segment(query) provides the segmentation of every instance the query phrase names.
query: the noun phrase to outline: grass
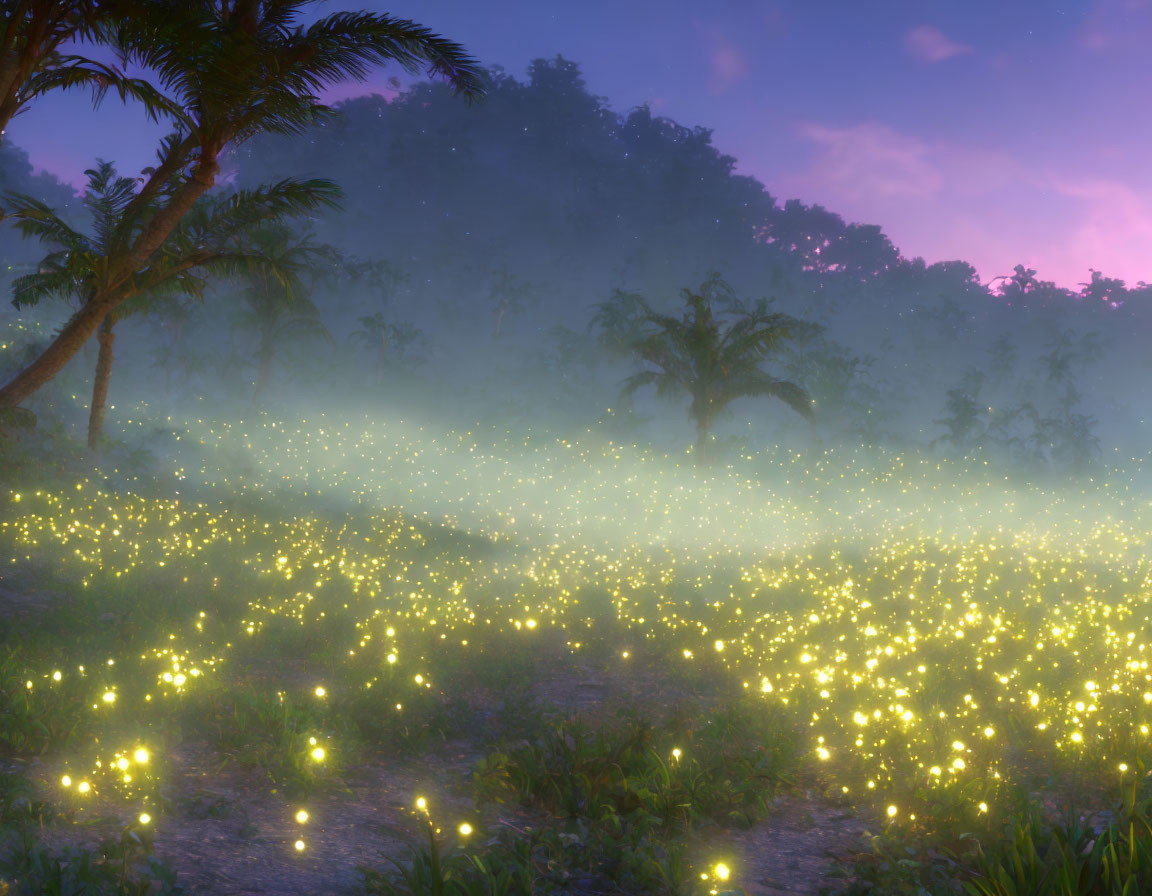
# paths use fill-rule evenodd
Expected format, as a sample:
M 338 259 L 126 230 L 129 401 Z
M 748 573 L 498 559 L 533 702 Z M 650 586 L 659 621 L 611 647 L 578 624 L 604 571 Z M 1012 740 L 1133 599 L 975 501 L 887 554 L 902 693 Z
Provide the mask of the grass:
M 439 896 L 452 893 L 461 896 L 529 896 L 533 894 L 585 892 L 619 892 L 673 896 L 690 896 L 712 892 L 715 876 L 687 859 L 685 842 L 660 836 L 647 820 L 608 812 L 595 821 L 584 819 L 565 827 L 551 825 L 536 829 L 502 829 L 474 849 L 465 844 L 458 831 L 446 834 L 430 819 L 424 819 L 425 841 L 410 844 L 410 858 L 405 861 L 393 860 L 391 873 L 368 867 L 361 868 L 366 892 L 386 896 Z
M 145 827 L 137 825 L 126 828 L 119 839 L 107 839 L 96 849 L 67 848 L 51 849 L 33 837 L 25 836 L 0 859 L 0 892 L 8 896 L 39 896 L 73 894 L 88 896 L 176 896 L 183 891 L 176 883 L 176 872 L 153 857 L 152 833 Z
M 799 735 L 793 719 L 752 700 L 739 701 L 698 717 L 674 717 L 657 724 L 633 712 L 594 726 L 578 718 L 544 723 L 531 739 L 485 757 L 475 771 L 480 797 L 498 800 L 511 793 L 525 803 L 571 819 L 644 813 L 665 829 L 688 829 L 700 821 L 748 826 L 762 818 L 776 789 L 793 774 L 799 759 Z
M 529 439 L 495 452 L 460 438 L 310 424 L 287 430 L 267 419 L 247 429 L 244 472 L 213 461 L 240 437 L 235 431 L 191 429 L 196 461 L 141 480 L 19 463 L 0 500 L 0 587 L 29 598 L 19 615 L 0 620 L 0 760 L 20 769 L 31 790 L 4 811 L 5 830 L 30 830 L 23 817 L 65 819 L 38 848 L 58 858 L 92 819 L 152 814 L 159 848 L 176 820 L 238 825 L 255 794 L 293 806 L 346 800 L 363 768 L 402 773 L 412 799 L 430 781 L 461 802 L 415 822 L 414 852 L 365 871 L 365 887 L 395 892 L 545 892 L 563 887 L 653 893 L 722 889 L 709 849 L 770 817 L 775 796 L 803 788 L 868 820 L 873 836 L 845 866 L 844 878 L 882 892 L 1014 893 L 1067 876 L 1086 894 L 1145 887 L 1147 803 L 1139 792 L 1110 807 L 1109 786 L 1152 762 L 1152 690 L 1145 660 L 1152 633 L 1144 607 L 1152 516 L 1129 488 L 1139 472 L 1118 471 L 1073 490 L 1009 486 L 984 472 L 918 463 L 761 456 L 710 477 L 641 451 L 584 451 L 574 466 L 568 445 Z M 205 754 L 208 783 L 241 782 L 242 794 L 172 792 L 191 754 Z M 1082 806 L 1091 830 L 1032 806 Z M 928 510 L 947 496 L 957 520 L 943 528 Z M 479 833 L 458 843 L 455 825 L 466 815 Z M 117 873 L 143 874 L 148 862 L 138 856 Z M 304 857 L 323 831 L 315 821 Z

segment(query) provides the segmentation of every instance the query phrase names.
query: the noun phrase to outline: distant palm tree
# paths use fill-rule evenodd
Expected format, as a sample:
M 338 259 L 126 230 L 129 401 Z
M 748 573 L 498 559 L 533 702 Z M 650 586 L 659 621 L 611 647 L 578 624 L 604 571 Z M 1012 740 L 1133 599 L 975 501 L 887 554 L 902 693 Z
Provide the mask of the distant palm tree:
M 688 411 L 697 428 L 696 457 L 701 462 L 705 459 L 708 439 L 716 416 L 737 398 L 763 396 L 779 399 L 804 417 L 812 417 L 812 402 L 807 392 L 798 384 L 772 376 L 760 367 L 784 341 L 813 326 L 783 313 L 771 312 L 763 300 L 750 307 L 734 300 L 731 288 L 715 273 L 704 282 L 697 292 L 682 290 L 685 306 L 680 318 L 655 312 L 642 297 L 631 297 L 641 310 L 637 318 L 641 334 L 631 342 L 631 352 L 649 367 L 625 380 L 623 395 L 627 398 L 643 387 L 653 385 L 661 396 L 687 395 L 691 400 Z M 724 323 L 717 319 L 714 303 L 726 303 L 730 320 Z
M 183 219 L 163 247 L 124 289 L 124 298 L 102 319 L 98 336 L 99 348 L 89 420 L 88 443 L 92 450 L 99 448 L 113 360 L 114 327 L 124 317 L 156 310 L 160 302 L 177 297 L 202 298 L 209 276 L 234 276 L 259 272 L 264 276 L 287 277 L 292 273 L 250 240 L 249 233 L 261 222 L 277 221 L 335 197 L 337 190 L 327 181 L 286 181 L 270 187 L 200 201 Z M 13 282 L 14 304 L 22 308 L 50 297 L 77 298 L 82 308 L 105 289 L 111 272 L 108 261 L 126 235 L 125 216 L 136 195 L 134 179 L 118 176 L 112 163 L 102 162 L 87 171 L 88 183 L 83 202 L 91 217 L 91 233 L 76 230 L 52 209 L 33 197 L 16 194 L 8 196 L 8 206 L 25 238 L 35 238 L 52 248 L 35 271 L 18 278 Z
M 361 327 L 351 334 L 350 341 L 362 344 L 374 357 L 377 377 L 382 379 L 389 368 L 398 370 L 406 364 L 411 365 L 418 363 L 420 359 L 412 353 L 412 349 L 425 345 L 427 341 L 420 329 L 407 322 L 392 323 L 380 312 L 358 318 Z
M 410 21 L 363 11 L 341 11 L 301 24 L 318 0 L 150 0 L 132 4 L 132 14 L 117 19 L 111 37 L 125 61 L 149 71 L 168 101 L 167 110 L 176 130 L 162 145 L 160 163 L 149 171 L 121 216 L 132 232 L 104 262 L 109 273 L 101 287 L 78 309 L 40 356 L 0 389 L 0 408 L 15 406 L 55 376 L 94 333 L 108 314 L 125 301 L 139 272 L 146 269 L 186 214 L 216 183 L 221 152 L 260 133 L 298 134 L 332 112 L 317 99 L 325 87 L 351 79 L 363 80 L 375 65 L 395 62 L 412 71 L 425 67 L 470 99 L 483 95 L 482 76 L 476 62 L 459 46 Z
M 245 287 L 240 294 L 241 305 L 234 315 L 234 321 L 257 335 L 255 352 L 256 376 L 252 400 L 257 406 L 271 383 L 274 362 L 288 344 L 297 340 L 331 342 L 332 338 L 322 321 L 320 312 L 311 299 L 312 282 L 319 273 L 320 262 L 324 259 L 334 260 L 334 251 L 329 247 L 315 244 L 307 234 L 301 235 L 288 225 L 274 223 L 257 229 L 249 235 L 249 243 L 260 255 L 273 263 L 268 269 L 251 268 L 244 276 Z

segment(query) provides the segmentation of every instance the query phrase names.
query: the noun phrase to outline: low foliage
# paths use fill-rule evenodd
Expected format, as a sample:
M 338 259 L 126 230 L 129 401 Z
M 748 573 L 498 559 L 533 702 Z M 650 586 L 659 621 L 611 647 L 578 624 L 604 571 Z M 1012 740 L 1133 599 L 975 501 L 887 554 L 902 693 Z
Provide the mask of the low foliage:
M 154 857 L 151 831 L 144 825 L 132 825 L 124 829 L 119 839 L 107 839 L 96 849 L 68 847 L 59 850 L 50 848 L 26 832 L 0 858 L 0 892 L 8 896 L 40 896 L 44 894 L 96 896 L 177 896 L 184 891 L 176 883 L 176 872 Z

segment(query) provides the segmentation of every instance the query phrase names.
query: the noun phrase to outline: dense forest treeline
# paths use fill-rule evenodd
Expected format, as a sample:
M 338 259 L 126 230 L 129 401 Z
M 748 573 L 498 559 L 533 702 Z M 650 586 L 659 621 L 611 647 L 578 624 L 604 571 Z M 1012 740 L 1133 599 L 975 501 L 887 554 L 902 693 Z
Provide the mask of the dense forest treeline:
M 591 325 L 599 306 L 640 296 L 658 310 L 675 311 L 683 288 L 695 288 L 716 272 L 746 301 L 768 298 L 774 310 L 814 324 L 776 353 L 773 371 L 802 385 L 816 402 L 812 424 L 781 406 L 736 403 L 716 434 L 760 441 L 787 438 L 928 446 L 940 451 L 978 452 L 1064 469 L 1143 450 L 1148 436 L 1142 383 L 1151 372 L 1139 339 L 1152 303 L 1152 286 L 1126 284 L 1090 270 L 1078 290 L 1059 288 L 1022 266 L 981 283 L 969 263 L 904 258 L 877 225 L 847 223 L 834 212 L 793 199 L 781 202 L 715 147 L 708 129 L 681 126 L 642 107 L 622 113 L 588 91 L 576 63 L 560 58 L 533 62 L 523 80 L 491 69 L 484 102 L 465 106 L 444 83 L 416 83 L 389 99 L 373 95 L 342 103 L 340 117 L 297 136 L 261 136 L 242 145 L 223 160 L 232 186 L 254 186 L 288 176 L 333 178 L 345 192 L 342 210 L 312 216 L 311 240 L 340 248 L 344 260 L 317 274 L 305 299 L 262 319 L 240 289 L 224 285 L 200 307 L 132 324 L 130 367 L 160 366 L 164 384 L 191 397 L 216 391 L 239 378 L 262 398 L 274 377 L 283 397 L 400 401 L 442 396 L 449 414 L 553 419 L 583 427 L 613 407 L 618 427 L 671 424 L 675 438 L 688 432 L 684 416 L 642 397 L 625 420 L 617 404 L 621 382 L 636 369 L 627 354 L 613 351 L 611 335 Z M 4 186 L 63 202 L 68 191 L 5 146 Z M 0 232 L 0 249 L 13 267 L 34 263 L 36 248 Z

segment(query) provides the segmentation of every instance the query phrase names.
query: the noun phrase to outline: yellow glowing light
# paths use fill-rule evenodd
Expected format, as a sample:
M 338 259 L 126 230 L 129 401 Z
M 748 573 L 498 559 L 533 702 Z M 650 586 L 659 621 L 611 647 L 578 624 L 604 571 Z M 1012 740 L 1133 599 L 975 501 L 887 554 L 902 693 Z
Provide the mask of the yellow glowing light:
M 317 686 L 315 689 L 315 693 L 316 697 L 320 698 L 324 698 L 326 695 L 326 689 L 322 686 Z
M 726 864 L 722 863 L 718 863 L 714 869 L 714 874 L 717 879 L 721 881 L 728 881 L 730 874 L 730 870 Z
M 313 748 L 310 754 L 313 760 L 319 762 L 324 760 L 326 756 L 326 752 L 324 748 L 318 745 L 317 747 Z
M 473 828 L 468 822 L 464 822 L 459 825 L 458 830 L 461 835 L 466 837 L 471 835 L 473 832 Z
M 143 748 L 138 748 L 133 755 L 134 761 L 140 764 L 146 764 L 149 760 L 149 754 L 147 750 Z
M 717 639 L 714 644 L 714 647 L 717 652 L 723 652 L 725 645 L 723 640 Z
M 120 757 L 116 762 L 116 766 L 122 771 L 126 770 L 129 766 L 129 761 L 124 757 Z
M 305 842 L 301 839 L 297 839 L 294 844 L 294 847 L 297 852 L 302 852 L 305 848 Z
M 305 809 L 301 809 L 296 812 L 295 817 L 296 823 L 304 824 L 309 820 L 309 814 Z
M 896 816 L 898 811 L 897 807 L 894 805 L 889 805 L 886 810 L 888 817 L 892 818 Z
M 64 775 L 61 779 L 62 786 L 66 787 L 70 787 L 72 783 L 72 779 L 68 775 Z
M 146 812 L 140 814 L 139 819 L 139 823 L 142 825 L 148 825 L 152 820 L 150 815 Z
M 87 781 L 83 781 L 78 784 L 77 790 L 82 794 L 90 793 L 90 785 Z
M 1071 736 L 1071 740 L 1075 743 L 1081 743 L 1083 739 L 1081 732 L 1073 732 Z
M 116 699 L 116 694 L 112 691 L 108 691 L 103 694 L 102 698 L 104 703 L 110 704 L 114 703 Z
M 986 802 L 981 802 L 978 804 L 978 808 L 981 813 L 985 813 L 989 810 Z
M 425 798 L 421 796 L 416 799 L 415 804 L 417 808 L 422 811 L 427 811 L 427 802 Z
M 58 671 L 54 671 L 52 676 L 53 680 L 57 682 L 61 681 L 62 677 L 62 672 Z
M 990 738 L 994 736 L 994 729 L 990 726 L 984 728 L 983 732 L 985 737 Z

